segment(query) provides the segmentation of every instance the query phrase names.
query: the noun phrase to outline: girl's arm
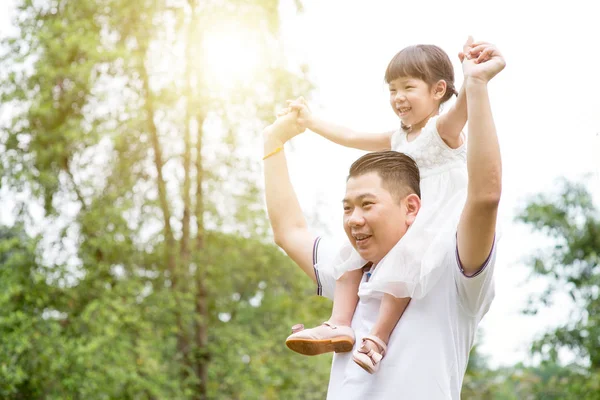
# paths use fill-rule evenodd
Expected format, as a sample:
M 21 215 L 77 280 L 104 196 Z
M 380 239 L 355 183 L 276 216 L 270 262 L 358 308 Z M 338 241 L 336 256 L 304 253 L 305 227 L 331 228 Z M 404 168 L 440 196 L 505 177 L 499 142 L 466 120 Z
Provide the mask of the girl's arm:
M 467 95 L 464 83 L 458 94 L 456 102 L 448 112 L 438 118 L 436 127 L 440 136 L 448 146 L 454 149 L 460 147 L 464 143 L 464 139 L 461 134 L 464 127 L 467 122 L 468 109 L 467 100 Z M 461 64 L 465 59 L 470 60 L 476 54 L 474 49 L 475 45 L 480 43 L 474 43 L 472 36 L 469 36 L 463 46 L 463 50 L 458 54 Z
M 458 148 L 463 144 L 464 140 L 461 134 L 464 127 L 467 121 L 468 115 L 468 109 L 465 85 L 463 84 L 458 95 L 456 102 L 449 111 L 438 118 L 436 126 L 438 132 L 440 136 L 450 148 Z M 463 51 L 459 53 L 459 58 L 462 63 L 465 58 L 470 59 L 473 48 L 473 39 L 470 35 L 463 46 Z
M 382 133 L 374 133 L 358 132 L 348 128 L 322 120 L 312 115 L 305 100 L 301 97 L 296 100 L 289 102 L 289 108 L 298 112 L 298 123 L 303 129 L 308 129 L 333 142 L 343 146 L 368 151 L 389 150 L 391 147 L 391 139 L 393 131 Z
M 464 127 L 467 121 L 467 97 L 465 91 L 465 86 L 463 85 L 458 95 L 456 102 L 449 111 L 439 117 L 436 123 L 437 130 L 440 136 L 449 147 L 454 149 L 459 147 L 463 144 L 464 140 L 461 134 Z
M 313 117 L 307 127 L 308 129 L 333 142 L 344 146 L 369 151 L 389 150 L 391 147 L 391 139 L 393 131 L 381 133 L 374 133 L 358 132 L 342 126 L 327 122 L 323 120 Z

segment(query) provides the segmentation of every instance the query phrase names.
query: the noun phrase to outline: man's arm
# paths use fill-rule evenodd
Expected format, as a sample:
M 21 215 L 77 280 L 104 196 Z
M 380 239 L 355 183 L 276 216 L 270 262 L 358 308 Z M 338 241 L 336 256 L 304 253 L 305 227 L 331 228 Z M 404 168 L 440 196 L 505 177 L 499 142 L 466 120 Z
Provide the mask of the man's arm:
M 312 262 L 312 251 L 315 238 L 310 232 L 290 180 L 285 155 L 283 148 L 285 142 L 300 132 L 296 122 L 296 113 L 293 112 L 279 118 L 263 131 L 264 147 L 264 153 L 267 157 L 264 161 L 265 194 L 268 214 L 273 231 L 275 243 L 285 251 L 288 255 L 312 280 L 316 282 L 316 277 Z
M 469 135 L 469 144 L 467 149 L 468 187 L 467 197 L 457 232 L 457 243 L 458 253 L 465 275 L 476 274 L 489 256 L 494 242 L 497 214 L 501 193 L 501 161 L 499 145 L 490 105 L 487 84 L 489 80 L 504 68 L 505 64 L 503 57 L 495 47 L 486 43 L 474 44 L 473 50 L 475 57 L 471 60 L 464 60 L 463 65 L 469 119 L 468 123 Z

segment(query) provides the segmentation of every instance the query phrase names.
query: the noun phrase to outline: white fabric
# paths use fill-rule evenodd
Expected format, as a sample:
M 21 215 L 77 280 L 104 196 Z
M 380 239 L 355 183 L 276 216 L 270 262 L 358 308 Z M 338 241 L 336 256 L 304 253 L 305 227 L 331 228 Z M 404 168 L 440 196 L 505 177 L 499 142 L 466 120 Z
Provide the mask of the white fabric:
M 441 255 L 440 276 L 432 290 L 422 298 L 412 299 L 390 338 L 387 353 L 381 363 L 380 369 L 376 374 L 370 375 L 352 361 L 352 352 L 334 354 L 328 391 L 327 400 L 405 400 L 432 400 L 445 399 L 460 400 L 460 390 L 478 324 L 489 308 L 494 296 L 493 273 L 496 249 L 495 243 L 488 260 L 479 273 L 470 278 L 463 275 L 456 254 L 456 235 L 450 235 L 438 251 Z M 323 238 L 318 247 L 315 266 L 323 295 L 333 299 L 335 284 L 332 261 L 336 256 L 337 248 L 333 242 Z M 352 326 L 356 335 L 356 345 L 360 344 L 363 337 L 369 333 L 379 314 L 380 299 L 374 296 L 361 296 L 353 317 Z M 372 279 L 379 273 L 376 268 L 373 272 Z M 364 273 L 361 288 L 366 285 Z
M 399 130 L 392 136 L 392 149 L 409 155 L 417 162 L 421 176 L 421 208 L 416 219 L 405 235 L 376 267 L 378 273 L 366 284 L 361 289 L 360 295 L 371 295 L 380 296 L 385 292 L 399 298 L 407 297 L 421 298 L 429 292 L 441 275 L 439 268 L 442 263 L 439 248 L 456 230 L 466 197 L 467 183 L 466 154 L 466 143 L 457 149 L 450 148 L 440 137 L 436 127 L 437 116 L 430 119 L 419 135 L 408 143 L 405 131 Z M 366 263 L 348 242 L 333 261 L 334 277 L 338 278 L 347 271 L 360 268 Z

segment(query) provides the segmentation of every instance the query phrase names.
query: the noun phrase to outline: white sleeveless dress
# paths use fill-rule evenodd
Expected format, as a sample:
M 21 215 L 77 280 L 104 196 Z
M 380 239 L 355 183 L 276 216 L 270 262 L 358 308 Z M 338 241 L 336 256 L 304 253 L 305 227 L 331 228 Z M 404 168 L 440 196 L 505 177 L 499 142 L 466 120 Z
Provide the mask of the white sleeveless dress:
M 418 137 L 409 142 L 406 133 L 400 129 L 392 135 L 392 149 L 409 155 L 415 160 L 420 170 L 421 208 L 416 218 L 403 237 L 378 264 L 373 270 L 368 283 L 362 285 L 359 296 L 379 296 L 387 293 L 399 298 L 407 297 L 422 298 L 437 281 L 442 273 L 444 252 L 439 249 L 447 249 L 447 243 L 453 240 L 465 201 L 467 188 L 466 143 L 456 149 L 450 148 L 439 135 L 436 128 L 437 116 L 429 120 Z M 358 254 L 351 245 L 347 244 L 341 251 L 334 262 L 336 280 L 346 271 L 362 268 L 366 263 Z

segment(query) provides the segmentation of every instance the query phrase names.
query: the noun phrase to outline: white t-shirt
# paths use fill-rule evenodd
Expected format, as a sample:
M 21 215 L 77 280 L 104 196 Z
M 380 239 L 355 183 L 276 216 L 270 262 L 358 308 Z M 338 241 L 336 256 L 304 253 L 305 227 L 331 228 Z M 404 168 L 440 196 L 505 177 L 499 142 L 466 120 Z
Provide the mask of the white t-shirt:
M 467 365 L 469 352 L 473 344 L 477 327 L 482 318 L 487 312 L 494 297 L 493 271 L 495 262 L 496 244 L 479 272 L 471 277 L 464 276 L 457 255 L 455 236 L 442 251 L 447 255 L 444 259 L 445 268 L 440 279 L 428 294 L 420 299 L 412 299 L 391 336 L 386 354 L 377 373 L 370 375 L 352 361 L 352 352 L 334 354 L 327 400 L 385 400 L 398 399 L 415 400 L 460 399 L 460 392 Z M 329 238 L 318 238 L 314 243 L 313 261 L 317 278 L 318 294 L 333 299 L 335 283 L 331 263 L 340 248 Z M 356 337 L 355 347 L 361 343 L 361 339 L 369 333 L 379 314 L 380 298 L 371 296 L 359 300 L 352 322 Z M 367 274 L 365 272 L 361 285 L 365 282 Z M 378 273 L 375 267 L 373 274 Z

